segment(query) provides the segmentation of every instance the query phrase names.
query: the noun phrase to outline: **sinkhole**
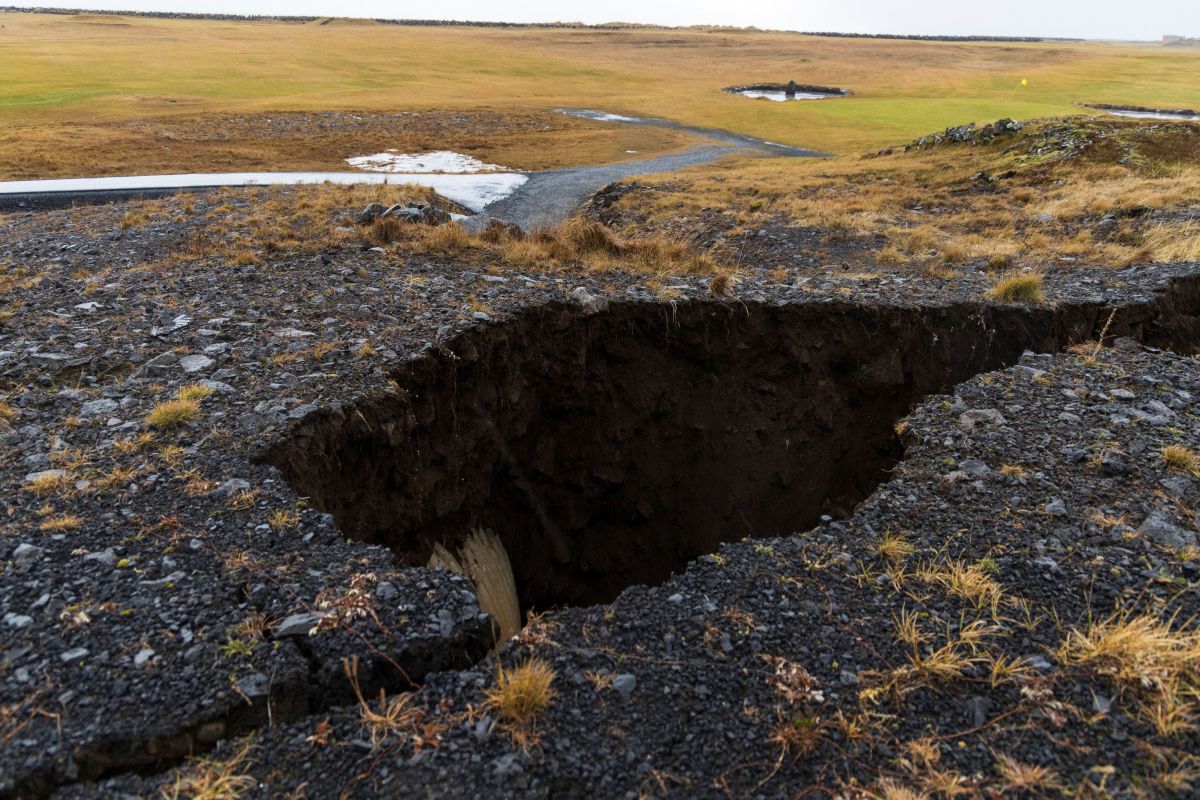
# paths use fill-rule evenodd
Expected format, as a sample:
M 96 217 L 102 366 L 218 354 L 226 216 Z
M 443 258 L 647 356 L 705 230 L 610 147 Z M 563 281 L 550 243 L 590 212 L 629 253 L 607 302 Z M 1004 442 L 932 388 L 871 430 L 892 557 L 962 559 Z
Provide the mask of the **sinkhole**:
M 924 308 L 843 303 L 749 304 L 713 300 L 674 305 L 638 302 L 616 303 L 589 315 L 575 305 L 553 304 L 525 309 L 502 323 L 475 327 L 395 368 L 393 389 L 354 404 L 314 412 L 263 455 L 301 495 L 332 515 L 345 535 L 389 546 L 405 564 L 424 565 L 437 543 L 454 550 L 477 527 L 494 530 L 510 555 L 522 611 L 609 601 L 631 584 L 656 584 L 724 541 L 786 534 L 812 527 L 822 514 L 845 516 L 879 484 L 902 453 L 894 425 L 928 394 L 943 392 L 976 373 L 1013 364 L 1025 349 L 1048 352 L 1097 337 L 1111 310 L 1098 304 L 1049 308 L 966 303 Z M 1196 341 L 1196 318 L 1179 314 L 1179 285 L 1158 300 L 1120 309 L 1106 331 L 1163 346 Z M 1196 281 L 1185 291 L 1188 309 L 1199 307 Z

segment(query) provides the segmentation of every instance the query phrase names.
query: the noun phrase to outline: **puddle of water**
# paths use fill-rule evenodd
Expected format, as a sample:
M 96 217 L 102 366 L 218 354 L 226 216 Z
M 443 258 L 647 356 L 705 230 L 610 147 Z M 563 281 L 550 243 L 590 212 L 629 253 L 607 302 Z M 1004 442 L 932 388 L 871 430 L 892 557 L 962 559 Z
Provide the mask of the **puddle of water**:
M 767 90 L 746 89 L 732 92 L 748 98 L 757 99 L 764 99 L 772 101 L 783 102 L 791 100 L 817 100 L 837 97 L 841 95 L 823 93 L 805 92 L 798 91 L 789 97 L 784 90 Z
M 631 117 L 605 112 L 587 109 L 558 109 L 559 113 L 563 113 L 572 116 L 600 121 L 613 122 L 643 122 L 642 118 Z
M 417 154 L 401 154 L 392 149 L 386 152 L 370 155 L 358 156 L 345 159 L 346 163 L 353 167 L 372 172 L 409 173 L 469 173 L 509 171 L 509 168 L 494 164 L 488 164 L 468 155 L 446 150 Z
M 135 191 L 149 189 L 181 189 L 238 186 L 292 185 L 326 183 L 347 184 L 380 184 L 413 185 L 430 188 L 445 197 L 473 211 L 479 212 L 488 205 L 509 196 L 529 179 L 527 175 L 515 173 L 452 174 L 320 172 L 249 172 L 245 173 L 207 173 L 18 181 L 0 182 L 0 194 Z
M 1106 113 L 1111 115 L 1134 118 L 1171 120 L 1182 121 L 1200 121 L 1200 115 L 1177 112 L 1153 111 L 1139 111 L 1119 109 L 1105 109 Z

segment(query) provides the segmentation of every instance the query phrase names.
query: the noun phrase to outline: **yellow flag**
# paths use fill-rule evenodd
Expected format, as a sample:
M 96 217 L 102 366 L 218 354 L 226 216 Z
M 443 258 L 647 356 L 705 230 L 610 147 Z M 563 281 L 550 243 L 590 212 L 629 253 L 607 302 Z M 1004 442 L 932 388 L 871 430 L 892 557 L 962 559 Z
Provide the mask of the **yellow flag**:
M 1028 84 L 1028 80 L 1024 78 L 1020 81 L 1022 86 L 1027 86 Z

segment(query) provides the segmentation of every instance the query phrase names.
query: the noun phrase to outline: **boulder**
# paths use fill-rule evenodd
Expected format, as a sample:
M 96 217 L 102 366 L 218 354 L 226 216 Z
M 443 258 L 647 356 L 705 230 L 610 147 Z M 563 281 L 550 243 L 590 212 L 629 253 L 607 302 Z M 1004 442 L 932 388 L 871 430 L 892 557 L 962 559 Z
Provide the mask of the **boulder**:
M 421 209 L 424 217 L 425 224 L 436 226 L 449 223 L 452 219 L 449 213 L 433 206 L 426 206 Z
M 359 225 L 369 225 L 386 212 L 387 208 L 381 204 L 377 203 L 371 203 L 364 208 L 358 215 L 356 219 Z
M 424 215 L 420 208 L 414 207 L 394 205 L 379 216 L 395 218 L 401 221 L 415 224 L 424 222 Z

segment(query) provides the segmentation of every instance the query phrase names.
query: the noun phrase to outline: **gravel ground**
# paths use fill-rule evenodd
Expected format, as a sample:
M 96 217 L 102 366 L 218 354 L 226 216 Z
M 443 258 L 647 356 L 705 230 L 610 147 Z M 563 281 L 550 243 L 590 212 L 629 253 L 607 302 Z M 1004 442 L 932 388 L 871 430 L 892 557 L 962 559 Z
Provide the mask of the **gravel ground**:
M 164 769 L 212 745 L 249 794 L 475 796 L 782 796 L 883 791 L 888 785 L 1021 796 L 1009 759 L 1048 770 L 1023 796 L 1107 792 L 1119 796 L 1179 794 L 1200 743 L 1188 724 L 1163 734 L 1152 722 L 1153 692 L 1062 656 L 1063 641 L 1120 606 L 1183 624 L 1197 613 L 1195 478 L 1166 468 L 1158 451 L 1168 443 L 1200 448 L 1200 426 L 1190 409 L 1200 383 L 1194 360 L 1128 343 L 1079 355 L 1027 356 L 1018 367 L 979 376 L 920 406 L 901 427 L 909 445 L 893 476 L 847 519 L 784 537 L 727 544 L 659 587 L 630 587 L 610 605 L 558 610 L 540 618 L 499 656 L 508 665 L 532 653 L 553 664 L 555 697 L 517 747 L 511 730 L 481 704 L 495 677 L 488 625 L 467 582 L 443 572 L 401 566 L 385 548 L 350 541 L 256 457 L 311 413 L 393 391 L 393 370 L 472 331 L 502 327 L 526 309 L 551 305 L 578 316 L 631 305 L 709 304 L 746 315 L 765 305 L 987 314 L 985 275 L 947 282 L 892 276 L 853 281 L 809 266 L 794 274 L 746 269 L 730 297 L 713 297 L 703 277 L 543 274 L 469 268 L 431 257 L 396 257 L 353 246 L 245 267 L 211 260 L 177 267 L 160 259 L 187 236 L 175 222 L 121 231 L 121 205 L 13 215 L 0 220 L 0 280 L 10 301 L 0 321 L 0 440 L 5 517 L 0 522 L 0 795 L 150 795 L 181 779 Z M 1111 307 L 1122 309 L 1108 332 L 1194 350 L 1200 266 L 1178 265 L 1149 269 L 1056 271 L 1046 277 L 1048 304 L 1029 309 L 1029 327 L 1049 329 L 1077 316 L 1098 333 Z M 354 657 L 364 695 L 421 685 L 405 718 L 373 746 L 341 670 Z M 146 414 L 194 383 L 211 389 L 195 419 L 170 429 L 149 427 Z M 963 662 L 947 674 L 918 670 L 897 629 L 905 619 L 917 625 L 922 660 L 948 649 Z M 254 750 L 238 761 L 236 736 L 254 730 Z M 958 567 L 977 579 L 970 593 L 950 577 Z M 880 552 L 888 533 L 906 546 Z

